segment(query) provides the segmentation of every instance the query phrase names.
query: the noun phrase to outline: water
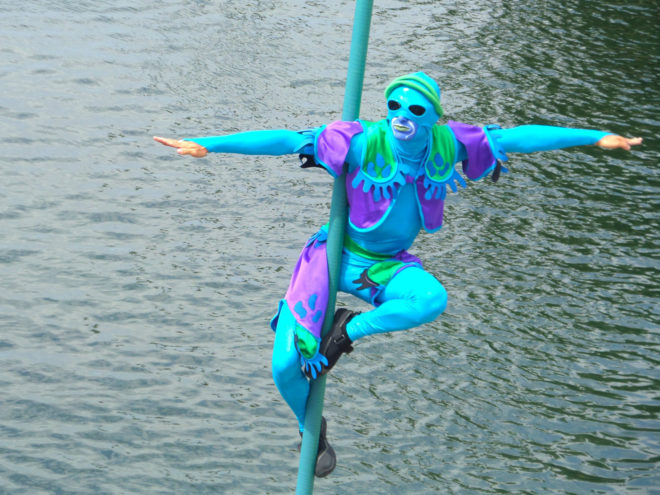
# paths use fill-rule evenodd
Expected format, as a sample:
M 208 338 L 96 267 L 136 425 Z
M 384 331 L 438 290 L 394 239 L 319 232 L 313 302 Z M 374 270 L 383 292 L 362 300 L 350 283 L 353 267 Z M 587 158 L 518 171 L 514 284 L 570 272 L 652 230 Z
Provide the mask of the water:
M 340 118 L 354 2 L 279 1 L 87 2 L 32 0 L 25 3 L 0 1 L 0 137 L 2 144 L 0 202 L 0 494 L 292 493 L 298 466 L 296 423 L 272 383 L 269 364 L 272 335 L 267 326 L 305 238 L 327 219 L 331 180 L 320 171 L 297 169 L 295 157 L 239 157 L 215 155 L 205 160 L 183 159 L 151 141 L 152 134 L 182 137 L 264 128 L 307 128 Z M 367 340 L 331 374 L 324 407 L 340 464 L 329 478 L 315 482 L 321 493 L 564 494 L 660 494 L 660 379 L 658 207 L 659 8 L 656 2 L 522 1 L 469 3 L 389 0 L 376 2 L 361 116 L 375 120 L 384 116 L 382 89 L 394 76 L 422 69 L 440 81 L 447 118 L 473 123 L 544 124 L 599 128 L 647 139 L 631 153 L 584 148 L 512 157 L 510 174 L 497 183 L 479 182 L 449 201 L 442 233 L 421 236 L 414 250 L 450 291 L 450 306 L 441 319 L 420 329 Z

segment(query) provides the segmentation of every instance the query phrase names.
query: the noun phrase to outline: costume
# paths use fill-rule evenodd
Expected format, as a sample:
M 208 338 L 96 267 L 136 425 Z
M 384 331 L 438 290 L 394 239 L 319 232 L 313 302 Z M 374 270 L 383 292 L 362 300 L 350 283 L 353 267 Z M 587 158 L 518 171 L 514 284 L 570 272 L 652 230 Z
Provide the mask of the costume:
M 595 143 L 607 132 L 532 126 L 503 129 L 496 126 L 481 127 L 450 121 L 445 125 L 436 124 L 442 113 L 439 88 L 435 82 L 421 72 L 395 79 L 387 88 L 388 116 L 382 121 L 336 122 L 319 128 L 303 131 L 257 131 L 229 136 L 191 139 L 211 151 L 277 155 L 297 152 L 305 157 L 305 166 L 321 166 L 336 178 L 348 163 L 346 182 L 349 215 L 338 290 L 352 294 L 372 304 L 375 309 L 353 317 L 346 325 L 346 332 L 352 342 L 368 335 L 411 328 L 436 319 L 447 306 L 447 293 L 438 280 L 423 269 L 422 261 L 408 251 L 420 230 L 434 232 L 442 228 L 444 201 L 448 190 L 455 191 L 467 184 L 454 165 L 461 161 L 463 176 L 474 181 L 490 176 L 495 180 L 506 170 L 501 164 L 510 152 L 529 152 Z M 322 227 L 305 245 L 292 276 L 289 288 L 270 325 L 276 333 L 273 354 L 273 376 L 278 389 L 295 414 L 303 431 L 309 382 L 303 370 L 314 376 L 327 366 L 327 359 L 319 351 L 321 331 L 328 298 L 327 285 L 326 230 Z

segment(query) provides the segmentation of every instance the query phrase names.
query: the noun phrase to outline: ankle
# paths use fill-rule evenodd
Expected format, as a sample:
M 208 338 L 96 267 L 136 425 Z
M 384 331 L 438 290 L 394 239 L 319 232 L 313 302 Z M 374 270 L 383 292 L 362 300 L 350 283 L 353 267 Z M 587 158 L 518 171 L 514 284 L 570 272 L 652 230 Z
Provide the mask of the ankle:
M 351 342 L 352 343 L 361 338 L 365 335 L 362 329 L 360 314 L 358 312 L 346 325 L 345 330 L 346 334 Z

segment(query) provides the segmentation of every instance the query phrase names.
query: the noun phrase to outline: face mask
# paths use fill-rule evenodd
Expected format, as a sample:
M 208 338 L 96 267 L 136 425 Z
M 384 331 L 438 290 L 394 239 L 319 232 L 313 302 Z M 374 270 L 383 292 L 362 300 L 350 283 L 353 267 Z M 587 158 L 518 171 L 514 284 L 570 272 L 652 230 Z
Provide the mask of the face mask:
M 431 128 L 438 121 L 439 116 L 431 102 L 417 90 L 403 86 L 399 86 L 390 93 L 387 101 L 388 111 L 387 118 L 390 123 L 390 127 L 395 138 L 404 141 L 410 141 L 422 139 L 426 139 Z

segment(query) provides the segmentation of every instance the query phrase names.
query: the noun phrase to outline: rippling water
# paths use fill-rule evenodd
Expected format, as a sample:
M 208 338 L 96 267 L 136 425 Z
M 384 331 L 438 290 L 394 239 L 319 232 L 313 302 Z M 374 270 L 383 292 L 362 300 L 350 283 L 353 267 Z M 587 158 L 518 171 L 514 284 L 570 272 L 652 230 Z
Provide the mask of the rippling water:
M 354 2 L 278 1 L 90 2 L 32 0 L 24 3 L 0 1 L 0 138 L 4 146 L 0 164 L 0 494 L 292 493 L 298 465 L 296 423 L 271 382 L 269 320 L 305 238 L 327 219 L 331 181 L 319 171 L 299 170 L 294 158 L 215 156 L 202 160 L 183 159 L 150 141 L 151 135 L 192 136 L 261 128 L 306 128 L 340 117 Z M 658 247 L 660 54 L 658 3 L 608 1 L 472 2 L 376 0 L 361 116 L 376 120 L 383 115 L 382 90 L 391 77 L 421 69 L 440 80 L 447 117 L 472 123 L 531 123 L 598 128 L 647 138 L 633 153 L 585 148 L 512 157 L 510 174 L 497 184 L 479 182 L 448 201 L 446 226 L 439 235 L 422 235 L 414 250 L 450 291 L 450 307 L 440 320 L 417 330 L 371 338 L 329 378 L 324 409 L 340 463 L 331 477 L 316 482 L 317 492 L 345 494 L 388 493 L 660 494 L 659 252 Z

